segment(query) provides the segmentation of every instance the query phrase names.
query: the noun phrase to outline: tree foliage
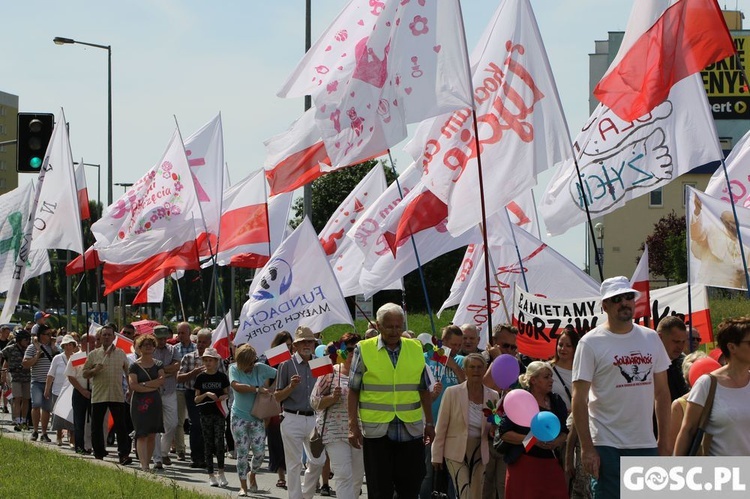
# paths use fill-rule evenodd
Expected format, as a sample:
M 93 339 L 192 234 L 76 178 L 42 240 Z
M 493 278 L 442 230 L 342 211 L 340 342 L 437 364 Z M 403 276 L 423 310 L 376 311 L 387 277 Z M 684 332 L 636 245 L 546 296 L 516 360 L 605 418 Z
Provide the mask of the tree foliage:
M 649 250 L 649 269 L 652 275 L 657 275 L 678 283 L 686 282 L 687 278 L 686 231 L 686 219 L 685 215 L 678 217 L 673 210 L 654 224 L 654 232 L 645 239 Z M 640 245 L 642 251 L 644 246 Z

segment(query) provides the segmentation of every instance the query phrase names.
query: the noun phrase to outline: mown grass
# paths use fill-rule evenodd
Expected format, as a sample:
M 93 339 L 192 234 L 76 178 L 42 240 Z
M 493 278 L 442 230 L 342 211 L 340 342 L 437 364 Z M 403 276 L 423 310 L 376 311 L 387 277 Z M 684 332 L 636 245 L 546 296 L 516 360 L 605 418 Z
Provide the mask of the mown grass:
M 154 497 L 165 498 L 196 499 L 208 497 L 195 491 L 179 488 L 174 481 L 171 486 L 139 475 L 134 469 L 122 470 L 95 464 L 85 459 L 77 459 L 43 447 L 0 435 L 0 494 L 1 498 L 29 498 L 33 497 L 46 498 L 99 498 L 103 497 L 132 498 L 147 498 Z

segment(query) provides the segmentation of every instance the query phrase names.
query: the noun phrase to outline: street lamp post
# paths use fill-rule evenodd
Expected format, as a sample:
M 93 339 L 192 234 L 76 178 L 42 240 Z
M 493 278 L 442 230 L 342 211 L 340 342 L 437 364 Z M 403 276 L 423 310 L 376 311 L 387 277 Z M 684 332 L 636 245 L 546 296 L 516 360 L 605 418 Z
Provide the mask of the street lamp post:
M 596 248 L 598 259 L 603 269 L 604 263 L 604 249 L 603 245 L 604 233 L 604 229 L 605 227 L 603 223 L 600 222 L 593 226 L 599 240 L 599 246 L 600 247 Z
M 54 37 L 53 42 L 58 45 L 77 44 L 106 50 L 108 55 L 108 166 L 107 171 L 108 175 L 107 198 L 107 206 L 113 204 L 113 185 L 112 181 L 113 175 L 113 158 L 112 135 L 112 97 L 111 46 L 85 42 L 63 37 Z M 109 318 L 114 317 L 114 296 L 111 294 L 107 296 L 107 310 Z

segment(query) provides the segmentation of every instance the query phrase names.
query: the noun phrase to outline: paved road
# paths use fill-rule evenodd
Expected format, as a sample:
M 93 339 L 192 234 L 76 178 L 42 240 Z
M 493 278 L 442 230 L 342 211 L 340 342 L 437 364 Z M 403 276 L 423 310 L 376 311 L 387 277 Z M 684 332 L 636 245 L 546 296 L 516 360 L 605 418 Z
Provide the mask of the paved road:
M 182 462 L 177 460 L 175 455 L 170 455 L 172 462 L 172 466 L 164 466 L 164 471 L 158 471 L 154 474 L 160 479 L 167 481 L 174 480 L 181 486 L 194 489 L 206 494 L 222 497 L 236 497 L 239 490 L 239 480 L 236 470 L 236 461 L 227 455 L 225 462 L 225 474 L 229 482 L 228 487 L 224 488 L 209 487 L 207 473 L 203 470 L 190 469 L 189 460 Z M 38 443 L 30 441 L 31 432 L 14 432 L 10 414 L 4 414 L 0 409 L 0 430 L 3 436 L 15 438 L 56 450 L 66 455 L 78 457 L 67 445 L 56 447 L 54 433 L 50 431 L 51 444 Z M 257 479 L 260 491 L 256 494 L 248 494 L 252 497 L 273 498 L 287 498 L 286 490 L 275 487 L 278 478 L 277 474 L 266 471 L 267 463 L 262 471 L 258 474 Z M 92 462 L 109 466 L 118 466 L 116 457 L 117 453 L 116 447 L 108 447 L 109 455 L 103 462 L 95 460 L 92 456 L 81 456 L 82 459 L 86 459 Z M 140 468 L 134 454 L 130 454 L 134 460 L 133 464 L 125 468 L 135 470 Z M 362 498 L 366 498 L 366 485 L 364 488 Z M 331 487 L 335 487 L 335 481 L 331 480 Z

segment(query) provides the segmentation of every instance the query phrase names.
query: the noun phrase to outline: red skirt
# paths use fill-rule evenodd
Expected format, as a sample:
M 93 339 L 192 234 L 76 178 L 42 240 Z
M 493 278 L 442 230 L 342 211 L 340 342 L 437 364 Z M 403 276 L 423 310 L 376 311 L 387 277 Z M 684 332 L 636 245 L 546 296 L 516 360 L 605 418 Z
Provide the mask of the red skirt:
M 518 460 L 512 464 L 507 465 L 505 488 L 505 499 L 568 499 L 569 495 L 564 472 L 557 459 L 551 458 L 539 458 L 530 456 L 523 453 Z

